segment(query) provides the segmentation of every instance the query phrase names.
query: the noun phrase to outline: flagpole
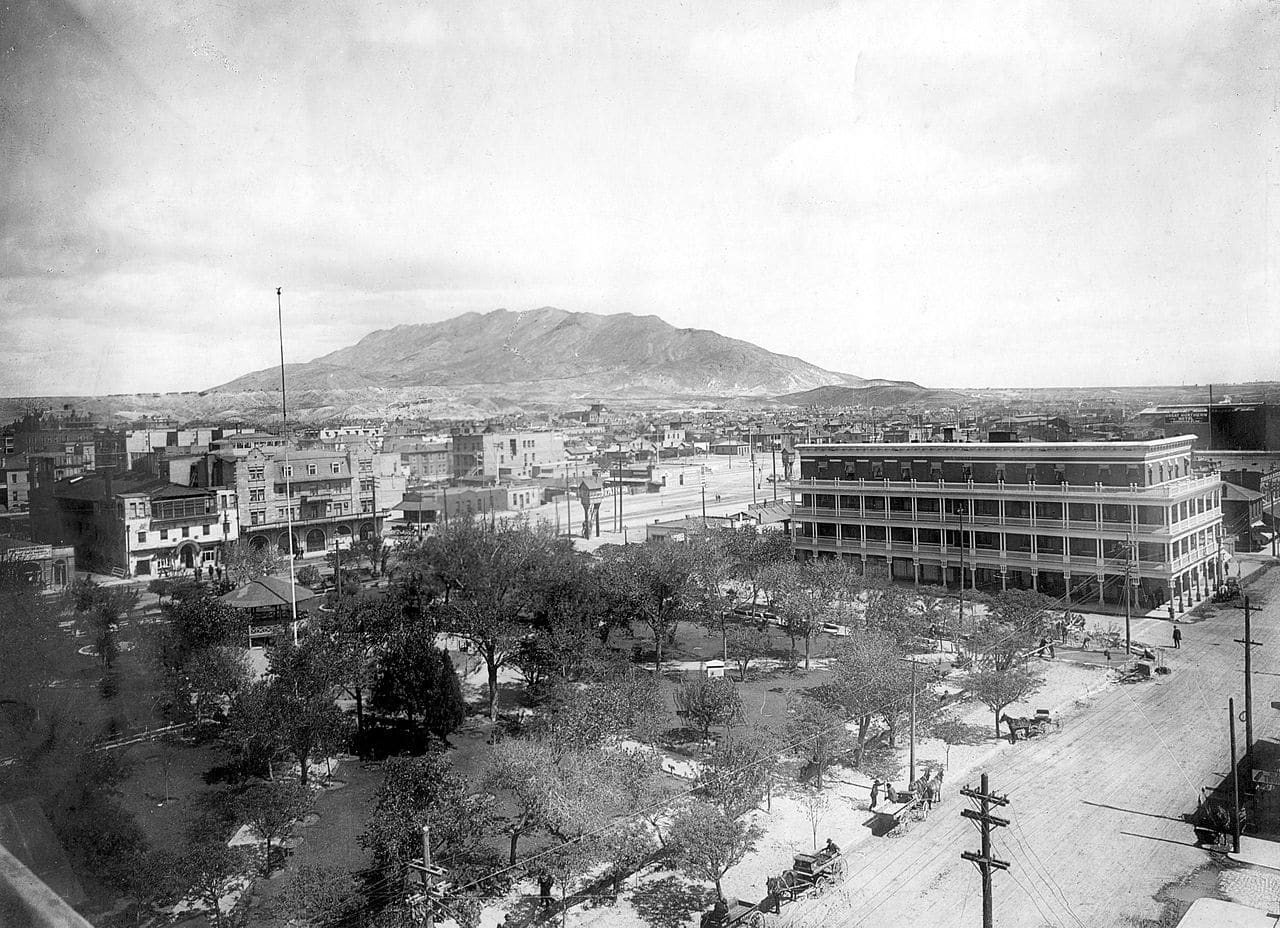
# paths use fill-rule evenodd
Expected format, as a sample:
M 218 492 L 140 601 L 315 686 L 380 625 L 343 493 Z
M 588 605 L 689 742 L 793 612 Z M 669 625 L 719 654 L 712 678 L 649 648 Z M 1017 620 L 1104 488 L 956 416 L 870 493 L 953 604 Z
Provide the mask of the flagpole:
M 291 467 L 289 461 L 289 431 L 288 427 L 282 313 L 282 288 L 277 286 L 277 299 L 280 360 L 281 403 L 284 441 L 284 469 L 286 492 L 286 519 L 288 538 L 291 614 L 291 627 L 294 647 L 298 645 L 298 624 L 296 591 L 294 539 L 292 517 Z

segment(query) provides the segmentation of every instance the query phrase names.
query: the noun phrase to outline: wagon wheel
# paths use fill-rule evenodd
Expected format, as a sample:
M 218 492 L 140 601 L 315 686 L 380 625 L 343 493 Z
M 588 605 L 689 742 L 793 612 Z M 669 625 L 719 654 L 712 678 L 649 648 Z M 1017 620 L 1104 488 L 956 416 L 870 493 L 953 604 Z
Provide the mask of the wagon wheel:
M 1047 721 L 1043 720 L 1036 723 L 1036 729 L 1038 734 L 1043 735 L 1047 734 L 1049 729 L 1049 725 Z
M 768 921 L 765 913 L 759 911 L 755 911 L 748 916 L 747 923 L 751 928 L 766 928 Z
M 832 864 L 832 871 L 836 880 L 841 880 L 846 876 L 848 868 L 847 861 L 842 858 L 837 858 Z

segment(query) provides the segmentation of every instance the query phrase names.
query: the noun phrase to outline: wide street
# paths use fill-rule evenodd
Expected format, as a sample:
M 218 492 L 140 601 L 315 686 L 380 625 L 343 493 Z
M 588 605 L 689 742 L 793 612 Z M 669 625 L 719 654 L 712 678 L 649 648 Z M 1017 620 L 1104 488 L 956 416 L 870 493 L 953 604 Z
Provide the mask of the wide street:
M 1003 928 L 1133 925 L 1160 912 L 1154 894 L 1211 861 L 1181 817 L 1195 808 L 1200 788 L 1219 782 L 1228 770 L 1227 697 L 1243 702 L 1242 663 L 1242 610 L 1222 607 L 1213 618 L 1185 626 L 1182 650 L 1166 652 L 1172 673 L 1156 681 L 1110 688 L 1068 720 L 1060 732 L 1015 745 L 995 755 L 986 769 L 994 792 L 1009 795 L 1009 806 L 997 811 L 1012 823 L 993 832 L 994 855 L 1013 864 L 1009 871 L 994 874 L 995 922 Z M 961 783 L 949 783 L 949 795 L 939 811 L 901 838 L 863 841 L 851 856 L 849 875 L 841 891 L 787 915 L 782 924 L 837 926 L 956 926 L 981 924 L 980 878 L 975 866 L 960 859 L 960 851 L 978 849 L 978 830 L 958 813 L 971 803 L 957 795 Z M 1251 585 L 1251 597 L 1264 605 L 1254 613 L 1255 671 L 1271 671 L 1280 645 L 1280 572 L 1272 572 Z M 1268 705 L 1280 696 L 1280 677 L 1255 673 L 1254 698 L 1258 740 L 1280 734 L 1280 714 Z
M 654 480 L 667 479 L 667 485 L 655 494 L 624 495 L 622 502 L 623 530 L 615 530 L 615 497 L 607 491 L 600 509 L 600 536 L 589 539 L 577 538 L 576 545 L 586 551 L 604 544 L 620 544 L 645 540 L 645 526 L 657 520 L 666 521 L 703 514 L 702 479 L 706 484 L 705 503 L 707 516 L 744 512 L 753 501 L 764 502 L 774 499 L 774 485 L 769 482 L 772 464 L 768 455 L 759 454 L 756 459 L 759 486 L 753 493 L 750 457 L 701 456 L 682 462 L 664 464 L 654 468 Z M 564 502 L 549 503 L 527 512 L 532 522 L 543 520 L 564 530 L 567 517 L 575 535 L 580 535 L 583 513 L 582 506 L 575 499 L 570 502 L 568 517 Z M 781 479 L 782 464 L 780 458 L 777 463 L 779 478 L 776 494 L 779 501 L 790 501 L 790 491 Z

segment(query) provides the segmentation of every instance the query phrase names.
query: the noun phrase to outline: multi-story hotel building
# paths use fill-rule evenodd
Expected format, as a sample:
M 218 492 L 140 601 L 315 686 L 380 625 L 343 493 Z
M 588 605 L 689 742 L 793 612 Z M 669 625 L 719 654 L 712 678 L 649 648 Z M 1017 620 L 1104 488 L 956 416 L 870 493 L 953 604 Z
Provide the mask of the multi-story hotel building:
M 1216 472 L 1192 470 L 1192 435 L 1143 442 L 823 444 L 799 446 L 800 478 L 792 484 L 794 547 L 800 557 L 839 556 L 886 568 L 894 579 L 957 587 L 985 589 L 1034 588 L 1053 596 L 1071 595 L 1075 601 L 1121 602 L 1127 573 L 1139 604 L 1150 608 L 1169 601 L 1180 610 L 1209 594 L 1222 577 L 1221 480 Z
M 286 447 L 255 446 L 210 454 L 209 474 L 200 478 L 203 483 L 235 489 L 241 534 L 252 545 L 272 545 L 285 554 L 291 549 L 299 555 L 323 555 L 337 545 L 345 547 L 355 538 L 368 539 L 381 533 L 381 523 L 390 508 L 400 503 L 405 485 L 398 466 L 398 457 L 376 453 L 367 446 L 342 449 L 297 449 Z

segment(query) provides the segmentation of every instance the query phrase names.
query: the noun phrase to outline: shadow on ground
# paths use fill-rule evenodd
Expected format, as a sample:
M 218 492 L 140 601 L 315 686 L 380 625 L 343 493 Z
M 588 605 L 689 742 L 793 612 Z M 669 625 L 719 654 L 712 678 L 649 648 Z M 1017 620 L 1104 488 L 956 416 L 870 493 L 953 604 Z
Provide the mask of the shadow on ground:
M 714 904 L 715 896 L 714 891 L 676 876 L 671 876 L 642 885 L 631 894 L 631 905 L 650 928 L 685 928 L 692 914 L 708 909 Z

